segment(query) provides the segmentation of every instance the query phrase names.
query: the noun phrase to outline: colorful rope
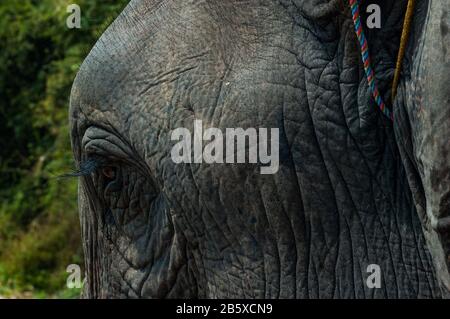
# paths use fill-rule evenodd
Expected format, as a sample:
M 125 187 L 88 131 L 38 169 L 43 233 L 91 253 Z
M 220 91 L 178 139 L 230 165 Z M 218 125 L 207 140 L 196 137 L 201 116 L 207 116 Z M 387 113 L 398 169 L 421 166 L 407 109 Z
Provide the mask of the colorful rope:
M 355 31 L 359 42 L 363 64 L 370 90 L 378 106 L 382 113 L 392 120 L 393 120 L 393 114 L 386 106 L 383 100 L 375 80 L 374 72 L 371 63 L 369 52 L 368 43 L 364 33 L 360 17 L 359 8 L 359 4 L 358 0 L 349 0 L 349 4 L 352 12 L 352 17 L 354 24 Z
M 396 67 L 392 87 L 392 102 L 395 99 L 401 71 L 402 66 L 402 62 L 405 54 L 406 48 L 408 41 L 411 28 L 413 15 L 415 4 L 415 0 L 408 0 L 407 9 L 405 15 L 402 32 L 400 44 L 399 51 L 397 58 Z

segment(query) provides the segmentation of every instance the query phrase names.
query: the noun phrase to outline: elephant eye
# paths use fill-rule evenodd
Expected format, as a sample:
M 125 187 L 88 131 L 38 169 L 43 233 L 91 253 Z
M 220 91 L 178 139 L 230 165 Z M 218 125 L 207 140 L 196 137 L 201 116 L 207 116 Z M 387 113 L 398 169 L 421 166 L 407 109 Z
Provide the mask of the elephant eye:
M 117 170 L 116 167 L 112 166 L 105 166 L 101 168 L 101 173 L 106 179 L 110 180 L 114 180 L 117 174 Z

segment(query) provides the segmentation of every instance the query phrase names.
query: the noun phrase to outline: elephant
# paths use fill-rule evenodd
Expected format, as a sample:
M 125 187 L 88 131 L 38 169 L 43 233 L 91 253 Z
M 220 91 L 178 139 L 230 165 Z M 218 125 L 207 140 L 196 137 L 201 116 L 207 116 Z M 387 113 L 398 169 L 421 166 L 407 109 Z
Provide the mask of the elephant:
M 417 1 L 395 98 L 390 98 L 407 1 L 360 0 L 362 21 L 367 17 L 366 6 L 377 3 L 381 9 L 381 28 L 365 28 L 376 81 L 387 107 L 394 113 L 393 122 L 378 110 L 369 88 L 348 2 L 343 0 L 132 0 L 102 35 L 81 66 L 72 86 L 69 111 L 71 141 L 79 184 L 78 202 L 87 281 L 82 294 L 86 298 L 340 298 L 448 298 L 450 289 L 450 178 L 449 43 L 448 1 Z M 260 174 L 262 163 L 176 162 L 170 157 L 175 143 L 170 134 L 180 127 L 192 132 L 199 119 L 203 128 L 278 129 L 279 168 L 272 174 Z

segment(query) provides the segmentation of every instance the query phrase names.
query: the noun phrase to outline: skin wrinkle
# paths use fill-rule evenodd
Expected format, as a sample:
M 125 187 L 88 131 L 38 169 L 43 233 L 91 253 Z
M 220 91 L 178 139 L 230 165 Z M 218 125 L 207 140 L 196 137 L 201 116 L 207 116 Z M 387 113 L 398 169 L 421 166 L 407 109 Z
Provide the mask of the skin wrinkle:
M 135 267 L 130 259 L 126 257 L 125 252 L 122 252 L 120 248 L 116 242 L 111 238 L 108 236 L 106 236 L 106 238 L 109 242 L 115 249 L 116 253 L 118 253 L 122 259 L 124 261 L 125 261 L 130 268 L 135 268 Z M 125 249 L 128 249 L 128 245 L 127 248 Z
M 215 110 L 218 108 L 218 104 L 221 96 L 223 87 L 224 79 L 230 68 L 227 68 L 223 73 L 221 76 L 219 83 L 220 83 L 218 90 L 218 94 L 216 94 L 217 97 L 214 103 L 215 107 L 212 108 Z M 239 266 L 243 269 L 244 269 L 244 265 L 239 260 L 239 258 L 236 258 L 237 262 L 238 260 Z M 215 221 L 218 228 L 219 229 L 220 229 L 219 225 L 220 224 Z M 247 280 L 247 284 L 250 288 L 250 282 L 249 284 L 248 279 L 245 280 Z M 245 289 L 242 289 L 243 294 L 244 292 L 244 298 L 245 296 Z M 214 219 L 213 215 L 211 213 L 210 216 Z M 229 233 L 232 234 L 231 230 L 229 228 Z M 194 175 L 191 167 L 192 176 Z M 222 111 L 222 108 L 219 109 Z M 237 242 L 236 238 L 235 241 Z M 250 289 L 249 289 L 250 291 L 252 290 Z M 198 185 L 197 188 L 198 190 Z M 225 232 L 224 235 L 225 237 Z
M 283 275 L 283 267 L 281 267 L 282 262 L 280 257 L 280 270 L 279 275 L 280 273 L 280 280 L 279 278 L 280 283 L 280 287 L 279 291 L 280 295 L 277 297 L 285 298 L 281 295 L 283 295 L 283 286 L 281 286 L 281 279 Z M 286 214 L 283 207 L 283 212 L 285 217 L 289 220 L 289 219 Z M 295 280 L 291 283 L 295 284 Z M 277 236 L 277 238 L 280 238 L 280 236 Z M 288 296 L 293 294 L 287 294 Z M 277 249 L 280 251 L 281 251 L 281 249 Z M 287 256 L 283 257 L 286 258 L 287 258 Z M 279 255 L 281 256 L 280 252 Z M 282 202 L 281 205 L 283 205 Z M 292 237 L 294 237 L 293 234 Z M 293 258 L 296 259 L 296 258 L 297 257 Z M 272 211 L 274 210 L 269 210 Z
M 92 276 L 90 281 L 96 284 L 88 288 L 92 294 L 97 294 L 97 288 L 101 287 L 99 278 L 100 274 L 96 270 L 100 269 L 96 264 L 98 259 L 96 258 L 98 249 L 95 249 L 94 245 L 98 243 L 97 238 L 97 232 L 92 230 L 98 229 L 97 215 L 93 213 L 92 217 L 93 217 L 91 222 L 93 226 L 92 228 L 88 228 L 88 243 L 92 243 L 86 249 L 86 245 L 83 249 L 88 250 L 87 259 L 91 259 L 92 263 L 87 267 L 91 266 L 91 269 L 88 268 L 88 275 Z M 89 192 L 94 193 L 96 192 L 95 187 L 86 178 L 82 178 L 82 182 L 84 182 L 86 187 Z M 92 197 L 87 197 L 88 203 L 92 211 L 98 211 L 96 203 Z M 82 223 L 82 231 L 84 232 L 86 228 Z M 85 199 L 84 194 L 82 190 L 82 194 Z M 82 206 L 83 204 L 82 200 L 81 202 Z
M 311 262 L 313 262 L 315 261 L 311 258 L 309 258 L 308 261 L 308 269 L 311 268 Z M 311 234 L 311 230 L 312 228 L 311 223 L 311 219 L 309 219 L 309 232 L 307 233 Z M 309 242 L 309 251 L 311 254 L 311 239 Z M 309 115 L 310 120 L 312 123 L 312 118 L 310 113 L 308 113 Z M 318 136 L 314 135 L 316 138 L 315 142 L 318 144 L 317 141 L 317 137 Z M 317 277 L 317 273 L 315 275 L 316 279 Z M 308 109 L 309 110 L 310 110 L 309 106 Z M 314 185 L 313 183 L 310 185 Z M 320 150 L 319 151 L 320 153 Z M 308 272 L 309 274 L 309 271 Z
M 377 214 L 376 215 L 381 226 L 382 232 L 383 235 L 386 240 L 387 243 L 389 243 L 391 239 L 387 236 L 384 224 L 381 218 L 379 213 L 377 213 L 381 210 L 378 208 L 377 202 L 373 199 L 374 205 L 376 209 Z M 394 260 L 391 249 L 388 249 L 389 257 L 390 262 L 391 260 L 391 266 L 394 273 L 396 297 L 398 298 L 398 291 L 399 293 L 397 277 L 394 267 Z M 374 193 L 373 188 L 373 184 L 372 187 L 372 193 Z M 389 233 L 389 237 L 391 235 L 390 231 Z
M 337 241 L 338 245 L 338 246 L 336 254 L 336 262 L 339 254 L 339 240 Z M 363 233 L 364 239 L 365 239 L 366 249 L 366 254 L 368 250 L 367 246 L 367 242 L 365 238 L 365 233 L 364 231 Z M 326 122 L 326 124 L 325 131 L 327 132 L 326 136 L 328 136 L 328 122 Z M 323 70 L 319 78 L 319 82 L 325 69 L 329 64 L 323 69 Z M 337 216 L 337 225 L 339 225 L 339 213 Z M 325 138 L 327 139 L 325 139 L 327 143 L 326 143 L 329 148 L 328 144 L 328 137 Z M 347 189 L 348 193 L 351 194 L 348 188 Z M 363 228 L 362 223 L 361 221 L 360 223 L 362 228 Z M 335 270 L 337 273 L 337 264 Z M 344 179 L 342 175 L 341 174 L 341 178 Z M 354 208 L 356 209 L 356 207 L 354 204 Z M 337 52 L 336 50 L 335 57 Z M 362 290 L 363 292 L 364 294 L 364 290 Z M 344 183 L 343 183 L 344 185 L 346 184 Z M 358 215 L 359 214 L 355 215 L 358 216 Z M 345 219 L 345 214 L 344 217 Z M 363 297 L 365 297 L 364 295 Z M 330 62 L 331 64 L 331 61 Z M 331 155 L 332 157 L 332 154 Z M 337 206 L 337 203 L 336 204 Z M 347 223 L 348 225 L 348 222 Z M 338 232 L 339 234 L 339 231 Z M 355 290 L 356 292 L 356 289 Z
M 328 177 L 328 181 L 331 185 L 331 181 L 328 170 L 326 167 L 326 162 L 325 162 L 323 154 L 318 141 L 317 134 L 314 123 L 312 114 L 310 113 L 312 112 L 310 107 L 306 108 L 309 110 L 309 117 L 314 128 L 313 131 L 314 136 L 313 134 L 314 140 L 316 145 L 319 145 L 318 149 L 319 155 L 325 165 L 325 171 Z M 335 202 L 335 211 L 337 211 L 337 202 Z M 309 104 L 310 99 L 308 97 L 307 102 L 308 100 L 308 106 L 310 103 Z M 307 85 L 305 83 L 305 85 L 307 89 Z M 319 100 L 315 100 L 316 103 Z M 319 77 L 319 82 L 320 80 L 320 75 Z M 326 64 L 325 67 L 323 68 L 326 68 Z M 306 79 L 305 82 L 307 83 Z
M 304 203 L 305 199 L 299 183 L 300 179 L 299 171 L 294 160 L 292 150 L 293 144 L 290 142 L 286 132 L 287 132 L 286 128 L 284 125 L 283 127 L 286 137 L 287 144 L 290 145 L 288 149 L 289 151 L 289 157 L 292 162 L 292 165 L 294 169 L 295 174 L 295 178 L 294 180 L 296 184 L 298 192 L 301 195 L 299 196 L 301 203 L 301 210 L 300 210 L 303 214 L 300 214 L 300 216 L 303 216 L 303 229 L 305 236 L 305 238 L 309 239 L 310 238 L 309 234 L 311 233 L 309 220 L 307 223 L 307 217 L 304 213 L 305 211 Z M 306 266 L 305 268 L 306 272 L 305 274 L 306 280 L 304 280 L 305 288 L 306 298 L 309 299 L 309 291 L 308 278 L 310 258 L 311 241 L 309 240 L 305 247 L 307 250 L 305 254 L 307 260 L 305 264 Z M 297 287 L 297 295 L 299 295 L 298 290 L 302 288 L 299 284 Z M 283 116 L 283 123 L 285 124 L 287 120 L 285 116 Z M 282 113 L 285 114 L 284 108 Z
M 137 290 L 139 291 L 139 296 L 142 296 L 142 293 L 144 286 L 152 271 L 154 266 L 150 267 L 148 267 L 148 271 L 145 273 L 144 277 L 140 282 Z M 149 265 L 154 265 L 156 261 L 159 256 L 155 255 L 151 255 L 151 260 L 149 260 Z M 150 244 L 152 240 L 153 236 L 149 234 L 147 243 L 147 247 L 152 247 Z M 169 264 L 171 263 L 164 262 L 168 257 L 170 255 L 166 254 L 163 258 L 165 259 L 161 262 L 164 264 Z M 173 237 L 170 238 L 171 243 L 173 243 Z M 168 246 L 170 247 L 173 245 L 169 244 Z
M 421 265 L 420 269 L 424 272 L 427 272 L 423 269 L 425 269 L 421 254 L 420 250 L 417 249 L 418 261 Z M 413 236 L 415 244 L 416 244 L 415 247 L 418 247 L 419 245 L 417 238 L 417 236 L 415 230 L 413 232 Z M 418 289 L 417 290 L 420 294 L 420 284 L 419 275 L 420 274 L 416 273 L 417 285 Z M 426 279 L 427 277 L 427 283 L 429 288 L 432 288 L 428 274 L 427 273 Z M 411 210 L 411 213 L 414 214 L 414 212 L 415 211 Z M 417 264 L 417 261 L 416 262 Z
M 311 246 L 312 242 L 311 238 L 312 230 L 311 224 L 311 220 L 312 219 L 308 218 L 308 224 L 307 222 L 308 228 L 308 232 L 307 232 L 309 240 L 308 241 L 308 252 L 307 257 L 308 255 L 307 266 L 307 283 L 308 299 L 310 296 L 310 292 L 309 294 L 310 289 L 309 284 L 309 277 L 311 262 L 312 258 L 311 257 Z M 306 99 L 307 106 L 306 110 L 308 110 L 308 118 L 311 124 L 313 124 L 310 112 L 309 100 L 307 94 L 308 93 L 304 94 L 304 95 Z M 305 73 L 306 67 L 303 71 L 303 80 L 304 86 L 306 89 L 306 71 Z M 308 216 L 305 210 L 305 217 Z M 297 174 L 297 179 L 299 179 L 299 177 Z M 303 176 L 304 179 L 307 176 Z M 299 57 L 297 60 L 300 61 Z
M 96 147 L 103 150 L 105 154 L 110 154 L 115 158 L 124 160 L 130 162 L 130 164 L 140 167 L 144 173 L 147 171 L 147 168 L 140 165 L 141 161 L 135 148 L 134 148 L 122 138 L 121 139 L 120 135 L 113 125 L 109 125 L 108 129 L 101 127 L 90 127 L 91 131 L 94 128 L 98 134 L 98 132 L 105 134 L 112 139 L 102 138 L 92 138 L 85 135 L 83 139 L 83 144 L 82 148 L 86 149 L 92 146 L 92 143 Z M 118 154 L 120 153 L 114 151 L 111 145 L 117 147 L 123 154 Z M 84 142 L 85 139 L 89 139 L 90 141 Z M 102 143 L 103 140 L 106 143 Z M 134 160 L 137 158 L 139 160 Z M 121 155 L 125 154 L 126 156 Z
M 296 261 L 295 263 L 295 267 L 294 278 L 293 283 L 295 284 L 294 291 L 294 298 L 296 298 L 297 294 L 297 290 L 296 288 L 297 284 L 298 262 L 299 264 L 298 255 L 297 239 L 295 235 L 296 233 L 292 224 L 292 221 L 290 220 L 291 221 L 290 225 L 292 233 L 292 237 L 294 237 L 294 241 L 295 255 L 294 260 Z M 285 103 L 283 103 L 282 106 L 281 110 L 282 114 L 281 113 L 282 125 L 282 134 L 288 145 L 289 143 L 287 139 L 284 117 L 284 109 Z M 289 144 L 287 148 L 288 149 L 289 155 L 290 160 L 292 161 L 292 156 L 290 146 L 289 148 Z M 282 203 L 283 207 L 283 211 L 286 216 L 288 215 L 287 211 Z M 281 197 L 278 189 L 277 187 L 277 193 L 279 199 Z M 296 181 L 295 187 L 296 185 L 298 190 L 298 181 Z
M 356 146 L 358 148 L 358 152 L 362 155 L 363 155 L 361 151 L 358 146 L 356 141 L 353 136 L 351 131 L 346 120 L 344 121 L 347 126 L 348 131 L 351 138 L 353 142 Z M 353 199 L 349 188 L 347 187 L 345 181 L 343 184 L 347 191 L 350 196 L 351 202 L 353 203 L 353 207 L 356 209 L 355 201 Z M 365 232 L 363 232 L 365 248 L 366 253 L 368 256 L 369 249 L 367 243 L 366 235 Z M 344 105 L 341 93 L 341 88 L 340 86 L 338 87 L 339 99 L 343 105 Z M 342 174 L 336 166 L 338 172 L 340 173 L 340 177 L 344 180 L 345 180 L 343 175 Z M 360 222 L 362 230 L 364 228 L 363 224 L 360 218 L 359 219 Z M 332 159 L 333 157 L 333 153 L 330 153 L 331 157 Z M 339 214 L 338 216 L 338 224 L 339 222 Z M 359 214 L 355 216 L 360 217 Z M 345 54 L 344 57 L 342 60 L 345 58 Z M 363 156 L 364 161 L 365 157 Z M 333 161 L 336 163 L 336 160 Z M 339 255 L 339 251 L 338 249 L 338 253 Z M 345 119 L 345 114 L 344 117 Z M 328 124 L 327 127 L 328 129 Z
M 192 165 L 190 165 L 191 175 L 192 179 L 194 180 L 194 184 L 197 188 L 198 193 L 199 193 L 200 195 L 200 190 L 197 183 L 195 181 L 194 173 L 192 169 Z M 212 219 L 217 227 L 217 229 L 220 229 L 219 224 L 214 218 L 211 214 L 209 214 Z M 232 248 L 231 242 L 226 237 L 225 232 L 223 232 L 223 238 L 227 239 L 230 248 L 231 246 Z M 243 268 L 243 266 L 237 257 L 238 262 L 240 267 Z M 208 211 L 209 213 L 209 211 L 206 205 L 206 211 Z M 201 194 L 199 197 L 200 200 Z M 202 217 L 203 219 L 203 215 L 202 213 Z M 220 250 L 216 248 L 218 251 Z M 202 203 L 204 202 L 202 201 L 201 201 Z M 223 263 L 222 265 L 224 266 Z M 204 224 L 206 224 L 205 222 Z
M 407 279 L 407 282 L 411 284 L 414 281 L 412 281 L 408 272 L 406 268 L 407 265 L 404 259 L 404 254 L 403 249 L 400 248 L 399 250 L 400 254 L 400 258 L 404 266 Z M 398 220 L 396 216 L 394 216 L 394 220 L 395 226 L 399 234 L 401 234 L 401 231 L 398 224 Z M 403 243 L 402 238 L 401 236 L 398 236 L 399 242 L 399 246 L 402 247 Z
M 199 238 L 200 240 L 201 236 L 196 231 L 195 227 L 192 227 L 190 224 L 188 219 L 184 219 L 185 224 L 187 224 L 196 234 L 196 238 Z M 205 278 L 206 276 L 206 268 L 204 264 L 203 265 L 204 258 L 200 257 L 200 260 L 202 264 L 201 270 L 202 268 L 204 272 L 203 275 Z M 201 254 L 201 251 L 199 250 L 196 251 Z M 186 255 L 189 251 L 190 250 L 186 250 Z M 177 206 L 181 206 L 178 202 L 177 205 Z M 196 282 L 198 281 L 196 278 Z M 204 296 L 200 296 L 198 297 L 202 297 Z M 194 260 L 195 263 L 195 258 Z M 196 257 L 192 257 L 194 258 Z M 187 260 L 189 260 L 188 258 Z
M 269 228 L 271 227 L 266 215 L 262 214 L 257 220 L 265 223 L 261 226 L 262 232 L 255 231 L 260 234 L 264 240 L 267 240 L 268 227 L 271 231 L 271 235 L 273 236 L 273 231 Z M 266 280 L 265 289 L 266 289 L 265 296 L 267 298 L 274 298 L 273 292 L 267 292 L 267 285 L 274 289 L 279 294 L 279 285 L 277 285 L 271 281 Z M 269 242 L 273 249 L 273 253 L 276 253 L 275 260 L 278 262 L 275 266 L 278 271 L 277 274 L 279 274 L 281 268 L 279 262 L 277 247 L 275 243 Z M 261 209 L 264 213 L 265 209 L 262 200 L 261 194 L 262 193 L 258 192 L 259 198 L 260 200 L 258 204 L 262 206 Z M 270 262 L 265 262 L 267 256 L 272 254 L 266 252 L 263 257 L 264 265 L 270 265 Z M 271 278 L 267 272 L 265 267 L 264 269 L 264 278 Z M 267 247 L 266 243 L 265 241 L 263 247 Z
M 200 256 L 201 268 L 203 271 L 202 276 L 203 274 L 204 278 L 208 278 L 207 270 L 208 272 L 208 270 L 204 262 L 207 259 L 202 256 L 202 250 L 198 249 L 196 251 Z M 201 239 L 202 236 L 197 236 L 197 238 Z M 228 278 L 230 286 L 231 284 L 231 283 L 229 279 Z M 205 293 L 207 292 L 205 287 Z M 194 226 L 193 229 L 195 229 Z
M 352 266 L 353 269 L 354 267 L 354 262 L 352 252 L 353 254 L 352 235 L 351 228 L 349 224 L 349 222 L 346 216 L 344 214 L 343 219 L 347 228 L 347 233 L 350 240 L 348 241 L 351 254 L 349 255 L 350 263 Z M 352 271 L 352 276 L 353 282 L 352 280 L 353 290 L 350 290 L 352 294 L 352 298 L 355 298 L 356 291 L 354 274 Z
M 139 291 L 139 296 L 140 296 L 144 295 L 142 294 L 145 283 L 148 279 L 153 269 L 151 268 L 153 267 L 148 267 L 148 269 L 145 274 L 143 279 L 141 281 L 139 285 L 137 290 Z M 154 262 L 154 258 L 152 255 L 152 259 L 149 264 L 152 265 Z
M 190 169 L 191 177 L 194 182 L 194 184 L 197 190 L 197 192 L 199 195 L 199 204 L 200 202 L 200 190 L 197 183 L 195 182 L 194 173 L 192 169 L 192 165 L 189 165 Z M 218 229 L 220 229 L 219 224 L 213 218 L 214 222 L 215 222 Z M 203 218 L 203 214 L 201 214 L 202 216 L 203 221 L 205 225 L 208 223 L 205 223 Z M 224 231 L 223 234 L 224 238 L 226 238 Z M 216 248 L 217 251 L 220 251 L 218 250 L 220 249 Z M 214 281 L 215 279 L 213 275 Z M 224 266 L 223 262 L 222 265 Z M 229 240 L 228 243 L 230 243 Z M 241 266 L 242 268 L 242 265 Z
M 278 243 L 276 240 L 274 246 L 275 247 L 274 251 L 276 254 L 275 259 L 277 262 L 276 269 L 278 270 L 277 275 L 278 273 L 278 279 L 277 286 L 274 286 L 276 292 L 276 296 L 271 296 L 268 298 L 279 298 L 280 291 L 281 273 L 281 263 L 279 250 Z M 267 209 L 265 206 L 264 200 L 263 199 L 263 195 L 261 194 L 261 190 L 258 191 L 260 201 L 262 204 L 262 217 L 263 217 L 265 222 L 266 222 L 272 236 L 274 236 L 274 232 L 271 224 L 269 221 L 267 214 Z
M 350 135 L 352 137 L 353 139 L 353 137 L 350 130 L 349 129 Z M 366 160 L 364 156 L 363 155 L 364 160 Z M 356 145 L 357 145 L 356 141 L 355 144 Z M 364 153 L 359 152 L 362 154 Z M 398 224 L 397 227 L 398 229 Z M 342 102 L 342 99 L 341 100 Z M 358 148 L 359 150 L 359 147 Z M 344 184 L 345 186 L 345 183 Z M 401 241 L 401 238 L 400 239 Z
M 349 202 L 353 204 L 352 205 L 356 212 L 357 211 L 358 211 L 354 200 L 352 199 L 350 189 L 346 185 L 345 181 L 344 183 L 339 183 L 342 184 L 343 184 L 349 196 Z M 365 253 L 368 255 L 368 251 L 369 251 L 367 243 L 366 235 L 364 231 L 362 232 L 364 240 Z M 356 218 L 358 218 L 359 224 L 361 225 L 361 229 L 364 229 L 364 226 L 361 219 L 359 214 L 355 214 Z M 341 178 L 344 179 L 343 175 L 342 174 L 336 166 L 336 170 Z M 343 214 L 345 218 L 345 216 L 347 215 Z
M 331 185 L 332 183 L 330 177 L 329 171 L 325 163 L 325 170 L 327 174 L 328 178 L 328 181 Z M 324 158 L 319 146 L 319 152 L 323 161 L 326 163 L 324 160 Z M 338 211 L 338 205 L 336 201 L 335 202 L 335 211 Z M 317 137 L 317 133 L 315 136 L 316 136 L 316 143 L 319 145 Z M 329 251 L 329 249 L 327 246 L 327 251 Z
M 246 269 L 244 266 L 243 269 L 244 271 L 242 275 L 245 276 L 247 286 L 245 290 L 243 286 L 244 297 L 246 294 L 246 289 L 248 289 L 248 291 L 253 292 L 251 288 L 250 281 L 250 280 L 247 275 L 246 277 L 247 272 L 245 271 Z M 248 268 L 248 272 L 250 272 L 257 277 L 259 277 L 258 276 L 255 271 L 254 271 L 250 268 L 252 267 Z M 255 243 L 257 241 L 249 231 L 249 237 L 250 235 L 253 239 Z M 249 294 L 250 298 L 255 298 L 255 295 Z M 229 225 L 226 226 L 229 228 Z M 241 245 L 242 245 L 241 241 L 240 244 Z M 244 264 L 247 265 L 247 263 Z M 248 229 L 247 230 L 248 232 Z
M 354 140 L 350 130 L 349 129 L 350 136 L 352 137 L 353 143 L 354 141 L 356 148 L 357 146 L 358 151 L 362 156 L 363 154 L 359 148 L 358 145 L 355 140 Z M 368 251 L 367 242 L 366 238 L 365 240 L 366 252 Z M 347 189 L 349 194 L 351 194 L 347 186 L 346 187 Z M 360 218 L 359 218 L 361 226 L 363 225 Z M 365 157 L 363 156 L 364 161 L 367 163 Z M 343 185 L 346 185 L 346 184 L 347 183 L 343 183 Z M 365 232 L 362 233 L 365 235 Z M 358 214 L 355 216 L 359 216 Z M 341 177 L 343 178 L 342 174 Z M 354 203 L 353 199 L 352 202 Z M 379 189 L 381 188 L 376 188 Z M 356 205 L 355 208 L 356 210 Z M 381 224 L 381 219 L 380 222 Z M 367 168 L 369 168 L 368 166 Z M 369 171 L 370 173 L 370 170 Z
M 361 116 L 360 109 L 358 104 L 358 100 L 356 100 L 356 103 L 345 103 L 345 100 L 341 93 L 344 91 L 344 85 L 354 85 L 354 83 L 345 83 L 343 77 L 344 71 L 346 75 L 347 74 L 344 64 L 346 64 L 347 68 L 351 68 L 353 63 L 359 70 L 356 72 L 351 70 L 347 73 L 353 73 L 361 74 L 361 70 L 359 67 L 359 63 L 354 62 L 359 61 L 359 57 L 355 57 L 355 54 L 350 54 L 352 51 L 348 49 L 347 45 L 350 46 L 355 42 L 350 39 L 356 39 L 353 33 L 348 31 L 352 26 L 350 21 L 344 25 L 343 23 L 344 35 L 344 40 L 342 45 L 344 53 L 342 58 L 338 60 L 338 69 L 341 70 L 338 81 L 339 81 L 339 91 L 338 89 L 340 100 L 342 105 L 350 104 L 351 105 L 356 105 L 355 110 L 357 113 L 356 119 L 359 123 L 357 126 L 362 133 L 364 126 L 360 123 L 363 121 L 363 117 Z M 345 109 L 343 111 L 345 122 L 349 131 L 350 135 L 354 138 L 350 127 L 349 118 L 352 114 L 346 114 Z M 357 49 L 357 44 L 354 44 L 352 48 L 354 53 Z M 361 85 L 361 81 L 356 90 L 356 94 L 358 91 L 358 89 Z M 365 81 L 364 77 L 361 77 L 362 81 Z
M 245 271 L 246 267 L 246 263 L 242 261 L 236 256 L 236 260 L 237 260 L 239 265 L 242 269 L 241 268 L 242 274 L 242 281 L 246 283 L 242 286 L 242 291 L 244 295 L 244 298 L 248 298 L 246 296 L 246 291 L 248 290 L 251 294 L 253 291 L 251 288 L 250 282 L 248 276 L 248 272 Z M 229 227 L 228 222 L 224 223 L 227 227 L 230 234 L 232 234 L 232 232 L 230 226 Z M 236 238 L 235 239 L 235 240 L 241 247 L 242 243 Z M 250 295 L 250 298 L 255 298 L 255 296 L 254 295 Z
M 146 94 L 151 88 L 156 87 L 164 83 L 170 83 L 175 81 L 179 79 L 179 76 L 183 75 L 183 73 L 188 72 L 195 69 L 197 67 L 195 66 L 191 66 L 193 67 L 188 67 L 181 70 L 177 69 L 166 72 L 168 73 L 163 74 L 155 79 L 156 80 L 151 83 L 146 85 L 141 91 L 138 95 L 140 97 Z M 168 79 L 163 78 L 163 77 L 171 74 L 172 73 L 176 73 L 178 75 L 174 78 Z
M 417 248 L 419 247 L 419 240 L 418 240 L 416 231 L 414 230 L 413 235 L 414 233 L 414 239 L 416 244 L 415 247 L 417 249 L 420 262 L 421 262 L 421 268 L 423 272 L 427 273 L 427 282 L 429 287 L 431 288 L 433 287 L 432 282 L 431 284 L 433 278 L 429 278 L 432 277 L 433 277 L 433 273 L 431 271 L 427 271 L 425 267 L 425 264 L 421 255 L 423 253 Z M 425 258 L 426 258 L 429 265 L 431 262 L 429 254 L 425 254 Z M 413 209 L 411 209 L 411 214 L 413 214 L 415 213 Z M 423 245 L 423 243 L 420 244 L 422 247 Z
M 245 221 L 246 220 L 242 220 L 239 216 L 240 220 L 238 221 L 241 222 L 244 226 L 249 235 L 253 240 L 255 242 L 257 242 L 257 240 L 255 236 L 251 233 L 250 229 L 246 226 Z M 240 216 L 244 213 L 240 211 L 239 208 L 236 209 L 240 212 L 236 215 Z M 264 271 L 262 273 L 264 277 L 263 278 L 263 282 L 265 282 L 265 275 Z M 264 258 L 262 258 L 263 264 L 264 262 Z M 222 203 L 224 203 L 223 201 Z M 263 268 L 264 269 L 264 265 Z
M 127 261 L 128 261 L 128 258 L 125 257 L 125 255 L 122 255 L 124 260 Z M 117 253 L 118 251 L 120 254 L 120 248 L 116 246 Z M 112 239 L 112 243 L 115 245 L 114 241 Z M 152 261 L 151 263 L 153 263 Z
M 118 274 L 120 274 L 122 278 L 121 278 L 122 280 L 126 285 L 136 296 L 140 296 L 140 295 L 132 286 L 126 279 L 125 281 L 125 273 L 118 272 L 120 273 Z
M 266 266 L 264 252 L 261 253 L 263 254 L 261 259 L 262 259 L 263 266 L 262 269 L 263 270 L 262 273 L 263 277 L 264 289 L 263 294 L 264 298 L 269 298 L 270 296 L 271 295 L 267 295 L 267 285 L 271 285 L 270 284 L 266 279 Z M 239 211 L 241 215 L 243 213 L 241 212 L 238 207 L 238 211 Z M 253 239 L 256 241 L 256 238 Z

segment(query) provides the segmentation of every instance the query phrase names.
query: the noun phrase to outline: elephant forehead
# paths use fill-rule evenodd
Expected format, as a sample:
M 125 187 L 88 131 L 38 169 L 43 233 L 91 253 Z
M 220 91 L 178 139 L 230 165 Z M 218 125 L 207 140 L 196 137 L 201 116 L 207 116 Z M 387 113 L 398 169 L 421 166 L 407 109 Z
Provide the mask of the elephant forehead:
M 231 22 L 233 30 L 222 30 L 229 27 L 217 16 L 221 8 L 211 9 L 200 2 L 168 1 L 133 1 L 100 38 L 82 65 L 73 86 L 71 97 L 71 114 L 80 113 L 92 123 L 105 122 L 115 126 L 119 132 L 131 129 L 130 124 L 145 121 L 155 126 L 166 121 L 170 111 L 170 104 L 179 102 L 173 100 L 175 92 L 184 90 L 189 95 L 188 87 L 193 86 L 211 87 L 214 81 L 222 76 L 226 65 L 230 63 L 233 55 L 239 55 L 238 42 L 242 42 L 242 34 L 246 33 Z M 186 102 L 186 96 L 177 97 Z M 133 122 L 133 116 L 139 117 Z
M 194 118 L 207 119 L 212 126 L 227 118 L 226 125 L 233 127 L 246 126 L 256 118 L 255 108 L 274 100 L 276 96 L 270 94 L 271 89 L 290 81 L 283 80 L 281 75 L 272 75 L 286 67 L 281 63 L 296 64 L 294 56 L 286 57 L 287 49 L 279 49 L 287 43 L 286 36 L 279 36 L 291 26 L 280 18 L 264 30 L 262 21 L 253 22 L 251 15 L 240 17 L 241 21 L 220 21 L 225 18 L 216 15 L 225 8 L 211 8 L 197 4 L 183 3 L 172 1 L 153 2 L 149 8 L 141 1 L 133 1 L 102 36 L 82 65 L 73 86 L 71 98 L 71 119 L 105 127 L 111 127 L 138 149 L 151 146 L 155 149 L 144 149 L 144 153 L 154 153 L 158 140 L 165 138 L 173 128 L 191 126 Z M 226 104 L 228 113 L 221 116 L 219 104 Z M 270 36 L 273 47 L 264 46 Z M 243 21 L 251 21 L 244 27 L 239 27 Z M 280 12 L 284 19 L 289 19 Z
M 178 36 L 174 28 L 170 28 L 170 23 L 161 23 L 169 17 L 169 11 L 166 7 L 165 2 L 158 3 L 150 9 L 144 10 L 145 5 L 140 1 L 133 1 L 100 38 L 82 65 L 73 86 L 72 99 L 79 99 L 79 106 L 83 108 L 84 113 L 93 116 L 98 116 L 99 112 L 115 112 L 120 119 L 119 113 L 129 113 L 137 98 L 141 96 L 144 90 L 172 80 L 180 65 L 184 54 L 189 54 L 180 42 L 173 39 Z M 102 119 L 94 117 L 94 122 Z

